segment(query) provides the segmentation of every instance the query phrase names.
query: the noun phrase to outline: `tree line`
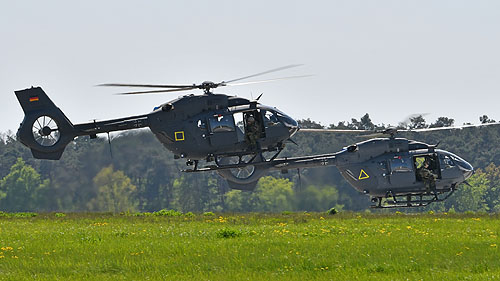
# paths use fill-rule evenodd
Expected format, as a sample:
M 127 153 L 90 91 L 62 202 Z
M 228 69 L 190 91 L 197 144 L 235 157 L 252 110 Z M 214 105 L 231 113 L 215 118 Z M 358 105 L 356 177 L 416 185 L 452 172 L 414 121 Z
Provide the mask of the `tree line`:
M 113 135 L 112 140 L 112 158 L 107 140 L 103 138 L 91 139 L 87 137 L 78 138 L 68 145 L 60 161 L 34 160 L 29 149 L 18 142 L 12 132 L 0 134 L 0 211 L 103 211 L 110 212 L 133 211 L 149 212 L 164 209 L 198 212 L 213 211 L 241 212 L 260 211 L 272 212 L 289 211 L 322 211 L 333 207 L 344 210 L 361 211 L 369 209 L 369 198 L 352 189 L 334 167 L 294 170 L 287 173 L 273 172 L 260 180 L 255 191 L 249 192 L 228 189 L 227 182 L 214 172 L 185 174 L 179 171 L 185 167 L 181 160 L 175 160 L 172 154 L 162 146 L 148 130 L 139 130 Z M 468 161 L 477 169 L 475 175 L 469 179 L 470 186 L 462 184 L 456 193 L 443 203 L 434 203 L 419 211 L 475 211 L 500 212 L 500 129 L 497 125 L 488 127 L 426 133 L 405 133 L 400 136 L 433 144 L 439 143 L 439 147 L 461 156 Z M 350 144 L 360 141 L 356 136 L 345 134 L 323 133 L 305 133 L 299 131 L 293 138 L 298 145 L 288 143 L 281 156 L 300 156 L 335 152 Z M 385 129 L 388 125 L 373 123 L 367 113 L 358 120 L 354 118 L 349 121 L 325 126 L 309 119 L 299 121 L 301 127 L 312 128 Z M 427 124 L 424 116 L 414 116 L 396 126 L 403 128 L 419 128 L 453 126 L 455 120 L 441 116 L 434 123 Z M 495 121 L 482 115 L 479 122 L 486 123 Z

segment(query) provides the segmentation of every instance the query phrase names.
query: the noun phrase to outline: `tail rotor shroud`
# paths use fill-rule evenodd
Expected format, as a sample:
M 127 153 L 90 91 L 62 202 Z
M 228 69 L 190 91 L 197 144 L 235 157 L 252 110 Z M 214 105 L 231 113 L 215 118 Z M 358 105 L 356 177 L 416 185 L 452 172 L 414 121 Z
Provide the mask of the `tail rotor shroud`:
M 45 147 L 49 147 L 55 145 L 60 139 L 60 134 L 58 126 L 57 121 L 51 117 L 46 115 L 43 115 L 36 119 L 33 124 L 32 127 L 33 136 L 36 142 L 40 145 Z

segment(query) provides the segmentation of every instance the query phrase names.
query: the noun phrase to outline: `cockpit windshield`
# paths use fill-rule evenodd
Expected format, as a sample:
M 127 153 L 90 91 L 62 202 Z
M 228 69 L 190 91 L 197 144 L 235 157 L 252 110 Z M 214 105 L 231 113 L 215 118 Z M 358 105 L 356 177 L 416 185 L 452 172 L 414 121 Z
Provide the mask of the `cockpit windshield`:
M 279 124 L 279 122 L 278 118 L 274 112 L 270 111 L 262 110 L 263 115 L 264 119 L 265 126 L 268 127 L 274 126 Z
M 448 152 L 444 153 L 446 154 L 441 154 L 440 158 L 442 162 L 443 162 L 448 166 L 453 166 L 457 165 L 458 166 L 462 169 L 464 170 L 468 170 L 472 171 L 473 167 L 466 161 L 460 157 L 452 153 Z
M 288 126 L 293 127 L 297 127 L 298 125 L 298 124 L 295 120 L 284 113 L 277 109 L 275 109 L 275 113 L 279 120 L 280 120 Z

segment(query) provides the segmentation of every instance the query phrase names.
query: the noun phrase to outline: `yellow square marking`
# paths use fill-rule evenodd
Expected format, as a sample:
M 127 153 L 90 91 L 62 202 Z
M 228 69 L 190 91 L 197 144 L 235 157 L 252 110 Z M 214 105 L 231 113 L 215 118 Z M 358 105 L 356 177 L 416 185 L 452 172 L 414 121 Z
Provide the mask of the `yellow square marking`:
M 175 135 L 175 141 L 183 141 L 185 140 L 184 131 L 177 131 L 179 132 L 175 132 L 174 137 Z

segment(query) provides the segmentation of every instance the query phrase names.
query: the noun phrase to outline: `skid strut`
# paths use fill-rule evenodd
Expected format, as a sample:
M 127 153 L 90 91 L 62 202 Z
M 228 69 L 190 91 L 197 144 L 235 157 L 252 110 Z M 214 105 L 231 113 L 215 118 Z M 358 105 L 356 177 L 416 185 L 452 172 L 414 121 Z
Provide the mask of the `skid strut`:
M 400 195 L 395 195 L 389 191 L 385 198 L 383 197 L 373 197 L 371 201 L 372 203 L 371 208 L 391 208 L 414 207 L 423 207 L 428 205 L 434 202 L 440 202 L 445 200 L 453 194 L 456 189 L 453 187 L 447 190 L 439 190 L 433 191 L 429 193 L 420 193 Z

